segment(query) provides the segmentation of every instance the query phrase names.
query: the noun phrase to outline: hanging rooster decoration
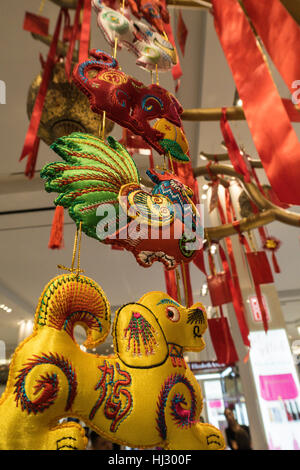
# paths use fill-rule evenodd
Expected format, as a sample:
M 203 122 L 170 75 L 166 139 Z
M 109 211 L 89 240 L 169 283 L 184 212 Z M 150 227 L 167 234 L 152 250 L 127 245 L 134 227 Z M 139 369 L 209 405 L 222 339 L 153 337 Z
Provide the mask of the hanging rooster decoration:
M 89 236 L 108 244 L 121 246 L 133 253 L 138 263 L 144 267 L 150 267 L 154 261 L 161 261 L 169 271 L 182 262 L 188 262 L 193 259 L 201 245 L 202 229 L 200 216 L 191 199 L 193 193 L 175 174 L 165 171 L 148 170 L 147 173 L 154 186 L 150 193 L 141 186 L 140 176 L 133 159 L 124 147 L 112 137 L 108 137 L 107 143 L 97 137 L 82 133 L 74 133 L 59 139 L 50 147 L 63 158 L 64 162 L 49 163 L 40 174 L 46 180 L 45 187 L 47 191 L 60 193 L 54 204 L 68 208 L 71 217 L 77 225 L 82 224 L 82 230 Z

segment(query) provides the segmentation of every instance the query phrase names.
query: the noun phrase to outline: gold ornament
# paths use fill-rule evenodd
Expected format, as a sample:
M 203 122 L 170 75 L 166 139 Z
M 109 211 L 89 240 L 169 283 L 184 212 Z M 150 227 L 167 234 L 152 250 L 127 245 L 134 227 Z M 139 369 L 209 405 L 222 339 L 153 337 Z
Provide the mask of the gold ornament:
M 57 138 L 67 135 L 73 132 L 78 132 L 89 133 L 95 135 L 99 135 L 99 128 L 103 117 L 96 114 L 91 111 L 88 99 L 74 84 L 69 82 L 65 74 L 65 66 L 64 62 L 59 62 L 54 67 L 52 78 L 50 81 L 45 100 L 38 135 L 47 145 L 51 145 Z M 42 76 L 40 73 L 34 80 L 31 85 L 28 93 L 27 104 L 27 113 L 30 119 L 33 109 L 36 97 L 42 80 Z M 105 131 L 106 136 L 113 130 L 114 123 L 106 118 Z

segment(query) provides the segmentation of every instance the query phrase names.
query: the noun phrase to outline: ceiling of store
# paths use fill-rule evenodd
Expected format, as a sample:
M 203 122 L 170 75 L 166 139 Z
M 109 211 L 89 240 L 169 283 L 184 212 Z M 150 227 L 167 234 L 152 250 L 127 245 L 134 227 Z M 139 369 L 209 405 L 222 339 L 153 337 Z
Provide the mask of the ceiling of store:
M 0 30 L 1 47 L 0 58 L 0 79 L 6 83 L 6 105 L 0 105 L 1 164 L 0 174 L 0 303 L 12 307 L 12 312 L 8 313 L 0 309 L 0 338 L 6 342 L 9 351 L 13 351 L 18 339 L 18 321 L 32 318 L 40 294 L 45 284 L 59 273 L 57 264 L 69 265 L 71 260 L 75 226 L 66 213 L 65 218 L 64 248 L 55 252 L 47 248 L 53 210 L 35 211 L 31 209 L 53 208 L 53 195 L 44 192 L 38 173 L 31 182 L 23 176 L 24 164 L 19 159 L 28 125 L 26 110 L 27 93 L 31 82 L 40 71 L 39 53 L 46 55 L 48 48 L 31 37 L 30 33 L 23 31 L 22 27 L 25 11 L 38 12 L 39 1 L 1 0 Z M 215 33 L 212 15 L 201 9 L 187 9 L 181 11 L 189 31 L 185 57 L 181 59 L 184 72 L 178 96 L 184 108 L 232 106 L 235 88 L 232 77 Z M 102 286 L 114 308 L 122 304 L 137 299 L 148 290 L 164 290 L 164 279 L 162 265 L 156 262 L 150 269 L 141 268 L 130 253 L 112 250 L 94 240 L 83 236 L 81 263 L 88 276 L 93 278 Z M 294 327 L 297 318 L 300 325 L 299 245 L 299 229 L 275 223 L 270 225 L 269 232 L 283 241 L 278 257 L 283 272 L 276 276 L 276 286 L 283 301 L 282 305 L 287 321 Z M 204 164 L 199 155 L 201 150 L 211 153 L 223 152 L 221 145 L 222 138 L 218 122 L 205 123 L 184 123 L 190 146 L 194 166 Z M 232 128 L 238 141 L 253 157 L 257 157 L 246 122 L 232 122 Z M 146 82 L 149 75 L 135 66 L 135 59 L 128 53 L 122 52 L 117 56 L 124 71 Z M 109 50 L 97 27 L 95 15 L 93 15 L 91 46 Z M 38 169 L 58 157 L 42 142 L 38 158 Z M 204 281 L 202 274 L 192 266 L 192 280 L 195 299 L 199 299 L 201 285 Z M 49 18 L 53 29 L 59 9 L 48 1 L 43 14 Z M 174 93 L 174 83 L 170 74 L 160 74 L 160 84 Z M 288 93 L 279 76 L 273 72 L 282 97 L 287 97 Z M 143 172 L 148 162 L 141 157 L 135 157 L 139 167 Z M 122 132 L 116 125 L 113 135 L 120 137 Z M 175 24 L 174 10 L 170 8 L 173 24 Z M 206 211 L 206 225 L 210 224 Z M 296 131 L 300 132 L 299 125 L 295 125 Z M 19 213 L 21 209 L 29 212 Z

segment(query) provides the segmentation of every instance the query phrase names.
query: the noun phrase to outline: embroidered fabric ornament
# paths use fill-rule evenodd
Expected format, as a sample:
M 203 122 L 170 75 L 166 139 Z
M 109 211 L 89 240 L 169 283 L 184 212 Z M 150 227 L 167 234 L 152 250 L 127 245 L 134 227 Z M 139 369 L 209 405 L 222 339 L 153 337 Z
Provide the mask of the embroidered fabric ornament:
M 92 4 L 97 13 L 97 23 L 105 38 L 112 47 L 116 47 L 120 49 L 124 47 L 135 54 L 138 58 L 136 64 L 141 67 L 147 70 L 156 70 L 161 72 L 170 70 L 177 61 L 177 57 L 173 45 L 162 36 L 144 23 L 137 21 L 133 21 L 129 19 L 122 13 L 113 9 L 109 8 L 103 4 L 102 0 L 92 0 Z
M 185 135 L 183 131 L 180 127 L 174 125 L 164 118 L 157 120 L 153 127 L 153 128 L 159 131 L 163 134 L 163 138 L 158 142 L 165 151 L 166 155 L 170 155 L 174 160 L 181 163 L 190 162 L 189 154 L 189 145 Z
M 200 216 L 191 199 L 193 193 L 175 174 L 147 170 L 148 175 L 154 184 L 151 194 L 141 187 L 139 173 L 131 156 L 121 144 L 110 136 L 107 143 L 94 136 L 82 133 L 75 133 L 57 140 L 51 148 L 66 161 L 51 163 L 42 168 L 41 176 L 46 180 L 45 189 L 49 192 L 56 192 L 60 193 L 54 203 L 69 209 L 70 217 L 79 225 L 82 221 L 82 229 L 87 235 L 105 243 L 118 245 L 132 252 L 139 264 L 145 267 L 151 266 L 154 261 L 160 261 L 169 269 L 173 269 L 182 262 L 188 263 L 197 255 L 203 233 Z
M 107 117 L 120 125 L 129 129 L 134 133 L 140 135 L 160 154 L 165 153 L 158 142 L 163 136 L 162 133 L 154 129 L 149 125 L 149 121 L 158 118 L 165 118 L 174 124 L 180 127 L 181 123 L 180 115 L 184 110 L 176 98 L 166 90 L 158 85 L 154 84 L 147 86 L 122 72 L 118 67 L 118 62 L 111 56 L 99 50 L 94 49 L 89 53 L 95 58 L 76 65 L 73 71 L 73 75 L 74 83 L 89 97 L 91 109 L 96 113 L 106 112 Z M 91 72 L 97 76 L 90 77 Z
M 164 34 L 165 28 L 165 23 L 169 24 L 170 19 L 165 0 L 126 0 L 133 14 L 138 18 L 143 18 L 153 27 L 161 34 Z
M 6 389 L 0 400 L 0 450 L 84 450 L 88 442 L 83 429 L 77 422 L 59 422 L 62 418 L 70 416 L 77 418 L 104 438 L 131 447 L 159 447 L 167 449 L 222 449 L 226 446 L 221 432 L 213 426 L 199 421 L 203 403 L 200 386 L 184 360 L 183 352 L 187 350 L 201 351 L 205 345 L 202 336 L 208 326 L 204 307 L 198 303 L 187 309 L 162 292 L 151 292 L 143 296 L 138 302 L 125 305 L 117 311 L 112 329 L 115 354 L 104 356 L 82 351 L 74 338 L 74 328 L 76 324 L 82 325 L 87 331 L 86 348 L 93 348 L 104 341 L 110 329 L 110 307 L 103 290 L 93 280 L 81 275 L 65 274 L 55 278 L 48 283 L 40 297 L 35 316 L 33 333 L 18 346 L 11 361 Z

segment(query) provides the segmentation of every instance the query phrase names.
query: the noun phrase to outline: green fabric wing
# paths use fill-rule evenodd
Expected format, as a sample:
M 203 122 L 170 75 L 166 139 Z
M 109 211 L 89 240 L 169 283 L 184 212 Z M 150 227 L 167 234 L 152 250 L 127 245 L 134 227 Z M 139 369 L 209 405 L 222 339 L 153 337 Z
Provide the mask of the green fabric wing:
M 104 204 L 112 204 L 115 208 L 115 213 L 117 217 L 117 225 L 119 218 L 119 211 L 118 196 L 121 186 L 130 183 L 140 184 L 140 177 L 134 161 L 125 148 L 112 137 L 108 137 L 107 143 L 93 135 L 75 132 L 68 136 L 60 137 L 50 147 L 65 161 L 50 163 L 41 170 L 41 176 L 45 181 L 45 188 L 47 192 L 56 192 L 60 194 L 53 202 L 68 209 L 71 217 L 77 224 L 82 223 L 82 229 L 87 235 L 99 239 L 97 232 L 97 225 L 102 218 L 97 213 L 98 208 Z M 108 235 L 116 230 L 116 221 L 111 211 L 106 217 L 108 224 Z

